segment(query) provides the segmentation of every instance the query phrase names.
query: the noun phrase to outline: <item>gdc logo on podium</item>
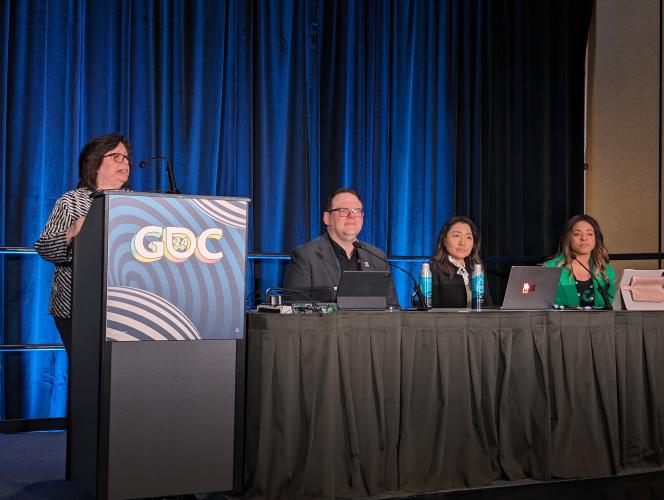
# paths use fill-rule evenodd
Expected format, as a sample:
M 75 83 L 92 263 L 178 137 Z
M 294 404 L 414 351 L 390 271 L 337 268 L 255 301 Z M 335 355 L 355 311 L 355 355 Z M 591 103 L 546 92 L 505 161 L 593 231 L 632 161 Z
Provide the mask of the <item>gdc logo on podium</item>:
M 213 252 L 208 249 L 207 244 L 208 239 L 218 240 L 222 239 L 222 229 L 218 228 L 205 229 L 198 237 L 190 229 L 182 227 L 175 227 L 145 226 L 136 233 L 132 239 L 131 244 L 132 253 L 137 260 L 147 263 L 159 261 L 163 256 L 173 263 L 182 263 L 194 255 L 202 262 L 208 264 L 216 263 L 223 258 L 223 252 Z

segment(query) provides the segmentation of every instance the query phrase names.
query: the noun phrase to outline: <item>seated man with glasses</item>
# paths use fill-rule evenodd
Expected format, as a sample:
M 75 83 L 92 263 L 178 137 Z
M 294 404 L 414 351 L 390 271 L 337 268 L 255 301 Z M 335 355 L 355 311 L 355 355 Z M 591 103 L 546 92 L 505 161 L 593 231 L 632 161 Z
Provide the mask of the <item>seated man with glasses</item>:
M 363 226 L 364 209 L 359 195 L 354 189 L 342 188 L 335 191 L 327 200 L 323 216 L 327 231 L 319 237 L 295 249 L 291 255 L 291 259 L 286 278 L 285 289 L 306 291 L 312 298 L 325 301 L 334 297 L 334 287 L 338 286 L 343 271 L 383 271 L 389 269 L 384 252 L 376 247 L 363 243 L 367 250 L 353 246 Z M 387 304 L 398 307 L 398 301 L 392 281 L 390 279 Z

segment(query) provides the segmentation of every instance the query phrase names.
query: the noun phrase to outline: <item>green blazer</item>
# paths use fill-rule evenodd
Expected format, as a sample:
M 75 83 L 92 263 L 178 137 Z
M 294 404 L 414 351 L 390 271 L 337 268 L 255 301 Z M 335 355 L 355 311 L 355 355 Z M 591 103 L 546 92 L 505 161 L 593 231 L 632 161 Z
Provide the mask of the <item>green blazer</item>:
M 570 270 L 562 266 L 561 274 L 556 296 L 554 300 L 554 304 L 572 307 L 579 307 L 579 299 L 574 276 Z M 608 278 L 608 283 L 600 276 L 595 278 L 607 291 L 608 300 L 612 303 L 615 295 L 615 270 L 609 262 L 606 270 L 606 274 Z M 552 267 L 557 267 L 564 260 L 564 256 L 560 255 L 542 264 L 543 266 Z M 595 308 L 603 308 L 605 305 L 604 300 L 600 293 L 596 291 L 595 296 Z M 592 286 L 596 287 L 595 281 Z

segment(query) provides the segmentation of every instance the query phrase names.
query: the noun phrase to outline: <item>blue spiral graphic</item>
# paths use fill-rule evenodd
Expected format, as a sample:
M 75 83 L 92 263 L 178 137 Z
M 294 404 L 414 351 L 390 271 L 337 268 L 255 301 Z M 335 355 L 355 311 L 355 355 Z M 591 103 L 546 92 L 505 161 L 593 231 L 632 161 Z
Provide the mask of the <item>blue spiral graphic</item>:
M 244 313 L 246 242 L 246 220 L 248 200 L 175 196 L 163 197 L 138 193 L 109 196 L 107 287 L 124 287 L 146 291 L 159 297 L 179 310 L 190 320 L 203 339 L 240 339 L 244 333 Z M 223 252 L 223 259 L 211 264 L 203 262 L 193 255 L 184 262 L 175 263 L 164 257 L 154 262 L 142 262 L 136 259 L 131 248 L 132 239 L 138 231 L 146 226 L 171 227 L 183 227 L 193 232 L 196 236 L 211 228 L 220 228 L 224 234 L 219 240 L 209 239 L 205 244 L 210 252 Z
M 187 316 L 175 306 L 157 295 L 139 289 L 126 287 L 107 287 L 107 322 L 106 339 L 120 341 L 137 340 L 193 340 L 200 339 L 201 335 Z
M 242 228 L 246 228 L 247 214 L 247 209 L 246 202 L 235 200 L 222 200 L 196 199 L 192 202 L 197 205 L 200 209 L 214 220 L 228 226 Z

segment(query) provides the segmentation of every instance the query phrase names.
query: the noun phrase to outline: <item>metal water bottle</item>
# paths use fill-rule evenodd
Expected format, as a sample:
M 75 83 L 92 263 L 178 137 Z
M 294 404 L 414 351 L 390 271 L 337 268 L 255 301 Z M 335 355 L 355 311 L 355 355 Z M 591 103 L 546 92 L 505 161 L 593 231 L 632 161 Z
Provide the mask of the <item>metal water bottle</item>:
M 484 302 L 485 278 L 483 268 L 481 264 L 474 264 L 471 279 L 472 305 L 473 308 L 478 310 L 482 308 Z
M 431 308 L 432 302 L 432 274 L 430 269 L 430 265 L 428 262 L 422 263 L 419 275 L 419 285 L 425 300 L 425 304 L 427 309 Z

